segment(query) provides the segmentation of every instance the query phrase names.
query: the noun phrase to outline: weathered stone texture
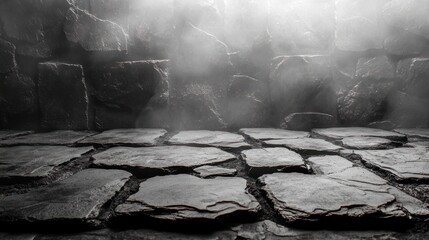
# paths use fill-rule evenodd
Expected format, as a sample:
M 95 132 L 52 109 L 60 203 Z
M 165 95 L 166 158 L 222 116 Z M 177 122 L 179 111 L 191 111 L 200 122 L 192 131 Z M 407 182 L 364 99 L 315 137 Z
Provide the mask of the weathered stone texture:
M 39 99 L 42 117 L 41 122 L 42 128 L 47 129 L 63 129 L 84 130 L 89 128 L 89 123 L 88 96 L 86 84 L 82 66 L 77 64 L 72 64 L 56 62 L 47 62 L 39 64 L 39 80 L 38 84 L 39 94 Z

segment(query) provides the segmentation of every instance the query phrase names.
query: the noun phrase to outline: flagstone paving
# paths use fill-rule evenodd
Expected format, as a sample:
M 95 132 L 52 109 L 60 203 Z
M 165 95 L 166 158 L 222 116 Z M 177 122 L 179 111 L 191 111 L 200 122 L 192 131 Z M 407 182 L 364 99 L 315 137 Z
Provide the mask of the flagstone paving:
M 398 132 L 367 128 L 339 128 L 317 129 L 307 132 L 265 128 L 246 128 L 237 133 L 222 131 L 186 131 L 169 133 L 162 129 L 118 129 L 98 133 L 90 132 L 60 131 L 40 133 L 0 131 L 0 154 L 0 239 L 224 239 L 427 239 L 429 211 L 429 144 L 425 141 L 427 129 L 394 130 Z M 301 230 L 310 225 L 320 229 Z M 101 230 L 85 232 L 95 227 Z M 391 226 L 389 231 L 380 226 Z M 358 227 L 358 231 L 349 229 Z
M 84 144 L 91 145 L 95 144 L 102 145 L 124 145 L 147 146 L 153 146 L 157 144 L 158 139 L 165 135 L 167 131 L 160 129 L 117 129 L 113 130 L 109 130 L 80 141 L 80 144 Z
M 251 146 L 244 141 L 244 137 L 240 135 L 232 133 L 219 131 L 193 130 L 195 131 L 184 131 L 180 132 L 169 139 L 168 143 L 172 144 L 183 145 L 206 146 L 218 147 L 225 148 L 246 148 Z
M 13 147 L 0 147 L 0 179 L 5 178 L 25 178 L 29 179 L 47 177 L 55 168 L 76 158 L 80 157 L 84 154 L 94 149 L 91 147 L 74 148 L 63 146 L 15 146 Z
M 26 135 L 10 138 L 0 141 L 0 146 L 27 145 L 72 145 L 81 140 L 96 133 L 93 132 L 83 132 L 64 130 L 66 131 L 55 131 L 51 132 L 37 133 Z
M 340 140 L 347 137 L 376 137 L 385 138 L 393 140 L 404 141 L 406 140 L 406 136 L 402 134 L 390 131 L 379 129 L 374 128 L 352 127 L 347 128 L 343 127 L 341 128 L 336 128 L 316 129 L 312 130 L 312 134 L 324 138 L 336 140 Z

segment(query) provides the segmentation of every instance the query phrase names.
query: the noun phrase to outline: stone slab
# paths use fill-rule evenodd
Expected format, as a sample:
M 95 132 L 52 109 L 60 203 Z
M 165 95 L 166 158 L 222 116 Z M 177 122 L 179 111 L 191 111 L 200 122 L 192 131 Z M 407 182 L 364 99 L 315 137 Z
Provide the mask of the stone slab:
M 122 145 L 145 146 L 153 146 L 157 144 L 159 138 L 165 135 L 167 131 L 160 129 L 115 129 L 113 130 L 109 130 L 93 136 L 83 140 L 78 143 L 87 145 L 85 144 L 112 145 Z
M 247 148 L 251 146 L 245 142 L 244 138 L 240 135 L 227 132 L 219 131 L 196 130 L 192 131 L 184 131 L 180 132 L 172 137 L 172 138 L 167 141 L 171 144 L 183 145 L 206 146 L 218 147 L 225 148 Z
M 413 148 L 399 148 L 384 150 L 358 150 L 354 151 L 354 154 L 359 155 L 362 160 L 366 163 L 388 172 L 394 176 L 397 180 L 402 181 L 412 180 L 413 181 L 423 180 L 425 181 L 429 180 L 429 149 L 422 147 L 417 147 Z
M 245 162 L 248 169 L 250 175 L 259 175 L 276 172 L 294 172 L 292 171 L 305 172 L 307 169 L 305 163 L 302 157 L 297 153 L 287 149 L 283 148 L 264 148 L 262 149 L 256 149 L 246 150 L 241 153 L 242 157 Z
M 234 176 L 237 172 L 237 170 L 235 169 L 224 168 L 215 166 L 202 166 L 194 169 L 194 173 L 195 171 L 199 176 L 204 178 L 208 177 L 221 176 Z
M 347 127 L 343 128 L 338 128 L 314 129 L 312 134 L 325 138 L 335 140 L 339 140 L 348 137 L 377 137 L 401 141 L 406 141 L 406 136 L 402 134 L 384 130 L 372 128 L 352 127 Z
M 394 129 L 394 131 L 399 133 L 402 134 L 406 135 L 409 137 L 413 137 L 429 139 L 429 129 L 416 128 L 414 129 L 410 128 L 412 129 Z
M 287 139 L 275 140 L 263 141 L 268 146 L 283 146 L 300 153 L 310 154 L 333 153 L 337 153 L 343 148 L 333 144 L 327 141 L 321 139 L 309 138 L 300 138 L 298 139 Z
M 244 135 L 254 139 L 261 140 L 265 140 L 286 139 L 293 139 L 300 138 L 309 137 L 310 134 L 308 132 L 298 131 L 287 130 L 270 128 L 244 128 L 239 130 L 239 132 Z
M 308 159 L 313 168 L 318 170 L 318 173 L 327 175 L 337 180 L 344 182 L 348 185 L 352 185 L 362 189 L 368 189 L 374 191 L 386 191 L 395 197 L 395 201 L 390 208 L 392 209 L 399 208 L 399 209 L 404 208 L 407 214 L 411 215 L 411 217 L 427 217 L 429 214 L 429 205 L 424 203 L 392 186 L 388 185 L 387 181 L 364 168 L 353 166 L 353 163 L 339 156 L 326 156 L 322 157 L 316 157 Z
M 13 147 L 0 147 L 0 178 L 40 178 L 49 176 L 53 172 L 55 168 L 72 160 L 94 149 L 92 147 L 74 148 L 63 146 L 15 146 Z
M 158 219 L 172 220 L 176 221 L 183 220 L 192 220 L 201 219 L 212 220 L 220 217 L 237 213 L 257 213 L 261 207 L 254 197 L 247 192 L 246 187 L 246 180 L 241 178 L 220 177 L 212 179 L 201 179 L 197 177 L 189 175 L 171 175 L 151 178 L 141 183 L 139 191 L 128 198 L 126 202 L 120 205 L 116 208 L 116 212 L 120 214 L 145 214 Z
M 206 148 L 182 146 L 161 146 L 159 147 L 131 148 L 132 147 L 115 147 L 94 155 L 94 165 L 98 167 L 119 168 L 129 169 L 146 174 L 150 174 L 154 171 L 160 171 L 160 172 L 177 170 L 181 168 L 191 168 L 209 164 L 212 164 L 224 162 L 235 159 L 235 156 L 216 148 Z
M 1 140 L 4 139 L 20 136 L 30 134 L 34 132 L 32 131 L 19 131 L 7 130 L 3 130 L 1 131 L 0 132 L 0 138 Z
M 346 137 L 341 140 L 341 143 L 344 147 L 352 149 L 381 149 L 390 148 L 394 146 L 395 146 L 395 142 L 391 140 L 383 138 L 375 137 Z
M 16 137 L 0 141 L 0 146 L 24 145 L 71 145 L 85 138 L 94 134 L 93 132 L 85 132 L 65 130 L 60 130 L 60 131 L 37 133 Z
M 0 222 L 11 223 L 16 222 L 45 223 L 49 224 L 53 221 L 60 222 L 67 222 L 71 221 L 91 225 L 97 224 L 97 218 L 101 210 L 102 206 L 115 196 L 118 191 L 122 188 L 132 174 L 119 170 L 111 170 L 89 169 L 80 172 L 64 180 L 42 187 L 31 190 L 26 193 L 0 197 Z

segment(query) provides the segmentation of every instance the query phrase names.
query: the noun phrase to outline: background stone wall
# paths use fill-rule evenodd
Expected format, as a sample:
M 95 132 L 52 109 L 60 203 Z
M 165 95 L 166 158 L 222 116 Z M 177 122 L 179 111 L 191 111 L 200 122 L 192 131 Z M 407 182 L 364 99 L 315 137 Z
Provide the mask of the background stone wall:
M 319 112 L 332 115 L 334 124 L 339 125 L 423 127 L 429 124 L 429 23 L 429 0 L 157 0 L 1 0 L 0 5 L 0 129 L 98 129 L 148 127 L 159 127 L 177 129 L 223 129 L 227 128 L 281 126 L 288 114 L 304 112 Z

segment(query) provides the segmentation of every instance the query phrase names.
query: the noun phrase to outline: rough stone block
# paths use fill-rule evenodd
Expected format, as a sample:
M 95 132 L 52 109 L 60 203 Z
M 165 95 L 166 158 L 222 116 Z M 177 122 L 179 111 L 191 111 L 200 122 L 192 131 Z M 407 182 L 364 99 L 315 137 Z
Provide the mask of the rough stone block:
M 274 58 L 271 65 L 270 90 L 272 101 L 272 106 L 275 113 L 274 120 L 276 124 L 280 124 L 283 119 L 289 114 L 297 112 L 318 112 L 327 113 L 332 115 L 336 115 L 336 95 L 331 73 L 329 59 L 327 56 L 309 56 L 305 55 L 303 56 L 285 56 Z
M 68 41 L 77 44 L 87 51 L 93 52 L 106 51 L 127 51 L 127 40 L 126 35 L 122 27 L 117 24 L 110 21 L 101 19 L 94 16 L 85 11 L 75 8 L 70 8 L 67 12 L 64 24 L 64 32 Z
M 12 70 L 16 68 L 16 64 L 15 55 L 16 47 L 11 43 L 7 41 L 0 39 L 0 74 L 11 72 Z
M 88 129 L 88 95 L 82 66 L 81 65 L 56 62 L 47 62 L 39 64 L 39 99 L 42 117 L 41 124 L 44 129 Z

